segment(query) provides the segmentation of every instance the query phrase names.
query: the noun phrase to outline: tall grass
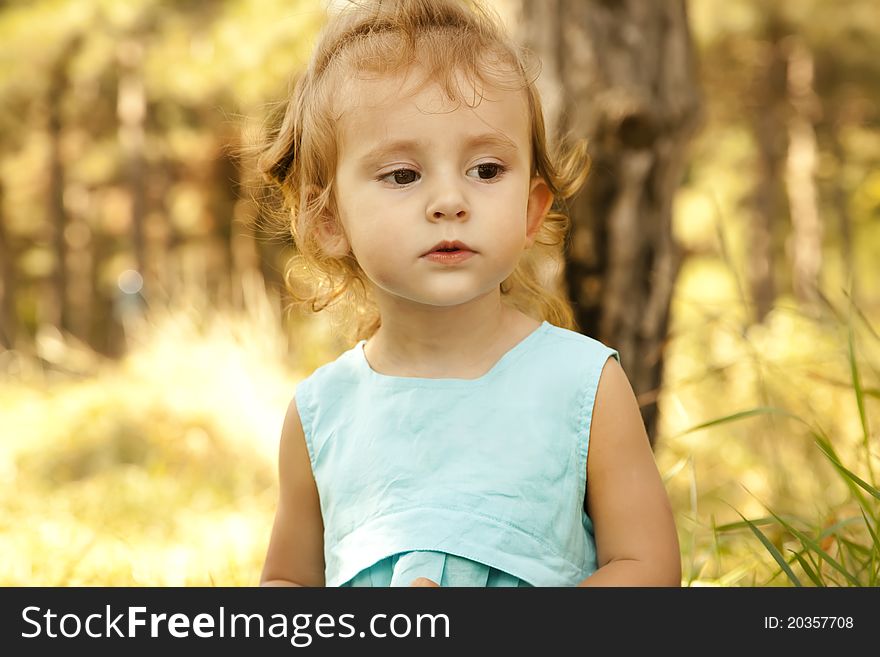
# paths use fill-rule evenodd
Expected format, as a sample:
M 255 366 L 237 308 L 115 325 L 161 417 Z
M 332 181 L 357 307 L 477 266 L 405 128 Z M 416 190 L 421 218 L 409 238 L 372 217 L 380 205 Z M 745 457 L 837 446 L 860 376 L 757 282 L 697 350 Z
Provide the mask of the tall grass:
M 689 528 L 685 585 L 708 585 L 877 586 L 880 581 L 880 491 L 875 473 L 880 455 L 876 435 L 872 433 L 870 398 L 880 397 L 876 386 L 864 386 L 862 370 L 867 368 L 875 378 L 879 370 L 876 355 L 880 339 L 864 313 L 852 303 L 847 317 L 825 298 L 828 314 L 810 321 L 816 346 L 837 342 L 832 361 L 822 360 L 822 372 L 811 371 L 812 394 L 800 398 L 791 387 L 772 395 L 775 405 L 756 406 L 702 422 L 667 437 L 664 443 L 680 451 L 689 438 L 700 435 L 707 441 L 731 431 L 751 447 L 751 456 L 776 452 L 779 460 L 762 463 L 755 458 L 745 474 L 763 474 L 733 480 L 752 499 L 739 503 L 727 501 L 735 490 L 729 486 L 717 498 L 739 519 L 718 524 L 713 513 L 709 524 L 699 518 L 697 499 L 691 490 L 691 513 L 682 512 L 683 524 Z M 742 430 L 741 426 L 760 418 L 775 418 L 763 442 L 760 429 Z M 874 344 L 862 354 L 857 340 L 859 326 Z M 830 403 L 814 404 L 820 385 Z M 756 493 L 743 480 L 755 481 L 764 492 Z M 760 513 L 744 511 L 742 507 L 758 503 Z M 765 391 L 782 381 L 763 381 Z M 847 372 L 849 380 L 837 379 L 835 374 Z M 764 342 L 779 348 L 781 343 Z

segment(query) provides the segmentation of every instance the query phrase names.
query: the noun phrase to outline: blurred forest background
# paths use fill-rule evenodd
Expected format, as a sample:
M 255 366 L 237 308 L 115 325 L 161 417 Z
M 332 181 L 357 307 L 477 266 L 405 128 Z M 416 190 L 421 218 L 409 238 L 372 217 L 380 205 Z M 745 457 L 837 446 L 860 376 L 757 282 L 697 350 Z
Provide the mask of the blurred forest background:
M 254 585 L 258 581 L 275 507 L 277 442 L 284 413 L 296 382 L 349 346 L 331 333 L 327 319 L 289 313 L 281 275 L 292 243 L 272 230 L 251 163 L 237 154 L 256 137 L 273 104 L 283 99 L 325 18 L 325 3 L 317 0 L 37 0 L 0 2 L 0 576 L 2 585 Z M 635 387 L 643 404 L 657 408 L 648 421 L 658 463 L 673 503 L 681 542 L 684 585 L 873 586 L 880 582 L 878 398 L 880 394 L 880 85 L 880 4 L 869 0 L 689 0 L 687 17 L 695 52 L 699 105 L 678 170 L 672 167 L 669 227 L 679 254 L 658 346 L 659 385 Z M 494 0 L 511 29 L 540 52 L 540 37 L 529 36 L 530 0 Z M 598 315 L 581 328 L 620 350 L 636 369 L 631 340 Z M 608 143 L 587 132 L 600 154 Z M 552 110 L 553 88 L 541 88 Z

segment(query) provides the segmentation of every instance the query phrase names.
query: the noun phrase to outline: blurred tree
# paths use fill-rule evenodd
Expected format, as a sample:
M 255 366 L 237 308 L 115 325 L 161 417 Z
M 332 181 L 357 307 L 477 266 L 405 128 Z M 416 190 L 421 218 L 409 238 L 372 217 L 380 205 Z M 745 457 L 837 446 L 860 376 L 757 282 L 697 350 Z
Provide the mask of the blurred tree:
M 880 4 L 863 0 L 801 0 L 767 4 L 756 0 L 704 0 L 692 4 L 701 46 L 702 74 L 712 119 L 705 139 L 715 145 L 744 127 L 751 135 L 752 156 L 737 166 L 750 180 L 751 191 L 740 200 L 749 209 L 744 252 L 754 321 L 762 321 L 780 294 L 790 294 L 804 304 L 815 303 L 818 288 L 827 286 L 833 274 L 844 288 L 851 279 L 858 302 L 854 235 L 858 224 L 870 220 L 866 205 L 856 208 L 855 198 L 872 198 L 869 173 L 876 168 L 877 125 L 880 120 L 880 60 L 872 54 L 880 34 Z M 695 164 L 702 168 L 724 155 L 709 147 Z
M 673 199 L 684 168 L 687 144 L 700 123 L 700 100 L 694 56 L 684 0 L 627 0 L 622 2 L 557 0 L 540 3 L 521 1 L 521 40 L 537 52 L 545 66 L 539 83 L 546 102 L 548 131 L 556 138 L 568 134 L 590 138 L 593 167 L 585 190 L 571 204 L 573 227 L 565 278 L 581 330 L 619 349 L 624 367 L 639 398 L 648 433 L 653 445 L 656 425 L 656 399 L 660 386 L 670 301 L 681 258 L 672 236 L 671 220 Z
M 754 304 L 753 319 L 760 322 L 772 310 L 777 293 L 774 264 L 780 249 L 774 238 L 779 232 L 777 227 L 785 210 L 786 199 L 782 185 L 787 147 L 786 116 L 786 95 L 787 61 L 782 41 L 786 31 L 777 12 L 770 7 L 761 27 L 763 44 L 748 79 L 744 81 L 745 95 L 741 102 L 748 110 L 745 114 L 749 122 L 756 146 L 758 162 L 753 180 L 752 217 L 749 233 L 750 246 L 747 250 L 748 257 L 746 272 L 751 297 Z
M 44 309 L 44 320 L 61 330 L 69 330 L 71 323 L 67 292 L 67 247 L 65 235 L 68 223 L 64 200 L 64 190 L 66 176 L 61 144 L 63 127 L 61 108 L 70 86 L 69 68 L 71 59 L 78 51 L 82 43 L 82 37 L 74 33 L 59 51 L 49 73 L 49 81 L 46 94 L 47 120 L 46 130 L 48 137 L 49 148 L 48 175 L 46 197 L 51 239 L 55 258 L 50 290 Z
M 16 333 L 15 308 L 15 277 L 14 268 L 15 254 L 9 239 L 3 207 L 4 191 L 4 183 L 0 178 L 0 347 L 11 350 L 15 344 Z
M 254 220 L 259 213 L 255 203 L 241 199 L 243 171 L 231 154 L 242 139 L 243 116 L 259 121 L 266 99 L 277 99 L 293 70 L 304 56 L 325 14 L 317 0 L 233 0 L 171 3 L 161 0 L 118 3 L 111 0 L 39 0 L 0 5 L 0 182 L 6 191 L 0 207 L 0 304 L 4 345 L 15 335 L 32 340 L 40 324 L 50 323 L 84 340 L 101 353 L 120 355 L 126 346 L 118 319 L 119 276 L 131 268 L 143 277 L 143 299 L 163 303 L 186 291 L 213 303 L 241 300 L 243 269 L 261 269 L 278 281 L 283 251 L 267 244 Z
M 147 261 L 144 232 L 145 214 L 145 176 L 146 172 L 145 137 L 145 126 L 147 110 L 146 92 L 143 78 L 144 38 L 141 33 L 149 29 L 144 26 L 137 31 L 120 38 L 116 50 L 118 73 L 117 107 L 118 139 L 122 150 L 126 175 L 126 182 L 131 200 L 130 205 L 131 240 L 135 270 L 142 274 L 147 271 Z
M 801 37 L 793 36 L 788 39 L 787 66 L 787 92 L 791 113 L 788 123 L 788 150 L 786 164 L 786 188 L 791 209 L 792 237 L 791 241 L 793 289 L 796 298 L 815 305 L 818 300 L 822 262 L 822 243 L 823 225 L 821 221 L 816 188 L 816 174 L 818 162 L 816 127 L 821 111 L 821 106 L 814 90 L 814 56 Z

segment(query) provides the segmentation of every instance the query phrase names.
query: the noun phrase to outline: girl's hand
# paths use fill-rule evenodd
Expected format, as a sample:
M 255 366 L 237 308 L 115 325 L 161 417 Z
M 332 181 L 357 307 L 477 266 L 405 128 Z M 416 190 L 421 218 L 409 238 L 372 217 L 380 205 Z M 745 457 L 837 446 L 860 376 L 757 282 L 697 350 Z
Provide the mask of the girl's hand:
M 440 587 L 440 585 L 428 578 L 424 577 L 419 577 L 412 582 L 410 586 L 413 587 Z

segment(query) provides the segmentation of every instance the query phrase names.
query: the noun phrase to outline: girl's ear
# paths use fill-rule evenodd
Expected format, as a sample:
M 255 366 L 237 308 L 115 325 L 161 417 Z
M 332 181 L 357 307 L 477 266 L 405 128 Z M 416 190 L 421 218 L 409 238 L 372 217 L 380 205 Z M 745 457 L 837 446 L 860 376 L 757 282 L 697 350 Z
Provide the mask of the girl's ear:
M 327 256 L 339 259 L 349 254 L 351 249 L 348 239 L 338 217 L 331 207 L 325 207 L 321 214 L 315 217 L 316 238 L 321 248 Z M 312 202 L 321 191 L 319 187 L 311 185 L 308 189 L 303 200 L 307 203 Z
M 534 177 L 530 186 L 527 209 L 527 221 L 526 248 L 530 248 L 534 242 L 554 199 L 554 195 L 542 177 Z
M 351 252 L 349 241 L 337 217 L 330 216 L 328 212 L 316 218 L 317 239 L 322 249 L 328 256 L 339 259 L 344 257 Z

